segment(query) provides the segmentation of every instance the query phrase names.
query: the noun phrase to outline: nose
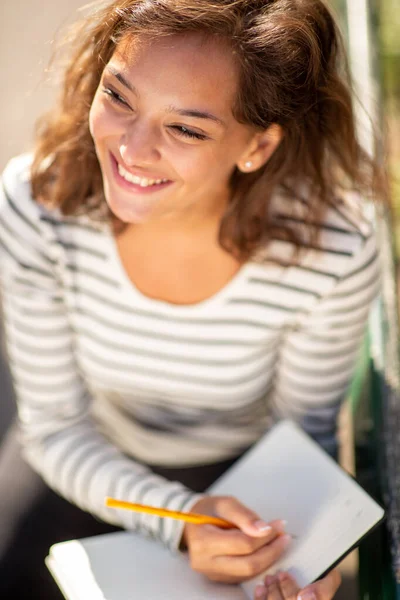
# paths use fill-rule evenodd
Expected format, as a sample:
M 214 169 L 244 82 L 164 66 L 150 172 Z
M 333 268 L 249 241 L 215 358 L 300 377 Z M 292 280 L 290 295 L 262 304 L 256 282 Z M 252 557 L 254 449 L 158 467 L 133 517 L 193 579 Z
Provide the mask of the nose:
M 155 130 L 150 124 L 135 122 L 121 135 L 119 146 L 120 155 L 127 166 L 139 166 L 153 165 L 160 159 L 161 155 L 159 149 L 159 143 L 160 139 Z

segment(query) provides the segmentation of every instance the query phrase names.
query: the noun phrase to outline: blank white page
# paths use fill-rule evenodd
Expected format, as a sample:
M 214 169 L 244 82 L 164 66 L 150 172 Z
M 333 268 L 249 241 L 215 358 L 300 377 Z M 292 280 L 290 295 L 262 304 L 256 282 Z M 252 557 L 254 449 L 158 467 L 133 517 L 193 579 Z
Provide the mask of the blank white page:
M 343 469 L 297 426 L 289 421 L 283 421 L 275 427 L 209 489 L 212 494 L 233 495 L 255 511 L 265 520 L 283 519 L 287 521 L 287 532 L 296 536 L 284 557 L 264 574 L 273 574 L 279 570 L 289 571 L 302 587 L 316 580 L 343 556 L 371 529 L 384 517 L 384 511 Z M 262 580 L 261 576 L 242 585 L 248 597 L 253 599 L 255 585 Z
M 226 585 L 213 583 L 192 570 L 186 558 L 173 554 L 158 542 L 133 533 L 117 532 L 85 539 L 69 541 L 53 545 L 46 560 L 47 565 L 65 596 L 69 600 L 166 600 L 216 600 L 245 600 L 245 593 L 240 586 Z

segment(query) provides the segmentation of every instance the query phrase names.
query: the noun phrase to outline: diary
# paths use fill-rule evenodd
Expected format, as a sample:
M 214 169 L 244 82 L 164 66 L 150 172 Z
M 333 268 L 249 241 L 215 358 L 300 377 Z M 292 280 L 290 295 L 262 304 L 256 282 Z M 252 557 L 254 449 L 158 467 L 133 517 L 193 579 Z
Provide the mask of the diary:
M 293 422 L 283 421 L 274 427 L 252 448 L 209 488 L 208 492 L 217 495 L 233 495 L 256 512 L 265 520 L 283 519 L 287 521 L 287 530 L 295 537 L 285 555 L 263 575 L 282 570 L 289 571 L 295 578 L 301 588 L 318 579 L 331 569 L 384 519 L 384 511 L 345 471 Z M 120 532 L 52 545 L 45 562 L 68 600 L 129 600 L 140 598 L 155 600 L 185 600 L 189 597 L 193 600 L 245 600 L 254 598 L 254 587 L 263 579 L 262 575 L 238 586 L 212 583 L 192 570 L 184 554 L 174 555 L 159 543 L 130 532 Z

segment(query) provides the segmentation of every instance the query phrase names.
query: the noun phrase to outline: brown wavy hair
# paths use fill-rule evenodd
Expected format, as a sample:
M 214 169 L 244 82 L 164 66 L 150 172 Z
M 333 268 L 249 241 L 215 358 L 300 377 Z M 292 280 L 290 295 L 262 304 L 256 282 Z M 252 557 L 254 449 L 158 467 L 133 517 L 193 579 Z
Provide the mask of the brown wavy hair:
M 102 214 L 113 223 L 117 234 L 124 226 L 106 209 L 101 172 L 89 130 L 89 111 L 104 68 L 121 40 L 140 40 L 140 35 L 154 37 L 195 32 L 224 39 L 231 46 L 239 67 L 239 90 L 232 110 L 236 120 L 262 130 L 275 123 L 282 127 L 284 136 L 280 145 L 264 167 L 251 174 L 245 174 L 236 169 L 231 178 L 232 198 L 220 226 L 220 243 L 227 250 L 245 259 L 251 257 L 269 238 L 277 236 L 304 237 L 304 232 L 278 224 L 268 210 L 273 193 L 279 188 L 296 197 L 300 190 L 308 190 L 303 219 L 308 224 L 307 235 L 318 236 L 315 226 L 329 203 L 337 202 L 338 189 L 351 188 L 370 198 L 382 195 L 378 166 L 362 149 L 357 141 L 348 69 L 340 33 L 331 12 L 321 0 L 115 0 L 86 17 L 74 27 L 68 41 L 68 61 L 64 71 L 61 97 L 52 111 L 39 122 L 31 172 L 33 196 L 39 201 L 52 207 L 57 206 L 64 215 L 87 214 L 96 219 Z

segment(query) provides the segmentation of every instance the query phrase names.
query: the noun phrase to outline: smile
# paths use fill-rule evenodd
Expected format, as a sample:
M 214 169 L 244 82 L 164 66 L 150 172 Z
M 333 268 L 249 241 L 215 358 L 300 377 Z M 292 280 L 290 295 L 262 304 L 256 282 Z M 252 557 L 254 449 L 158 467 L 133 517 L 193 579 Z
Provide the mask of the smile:
M 142 177 L 131 173 L 121 165 L 114 155 L 110 152 L 110 157 L 113 173 L 116 181 L 119 186 L 131 193 L 141 195 L 146 194 L 152 194 L 164 189 L 172 184 L 172 181 L 162 178 L 156 178 Z
M 121 176 L 127 181 L 134 184 L 139 185 L 144 188 L 165 183 L 169 180 L 166 179 L 161 179 L 153 180 L 155 179 L 142 178 L 134 175 L 128 172 L 122 165 L 118 163 L 118 171 Z

